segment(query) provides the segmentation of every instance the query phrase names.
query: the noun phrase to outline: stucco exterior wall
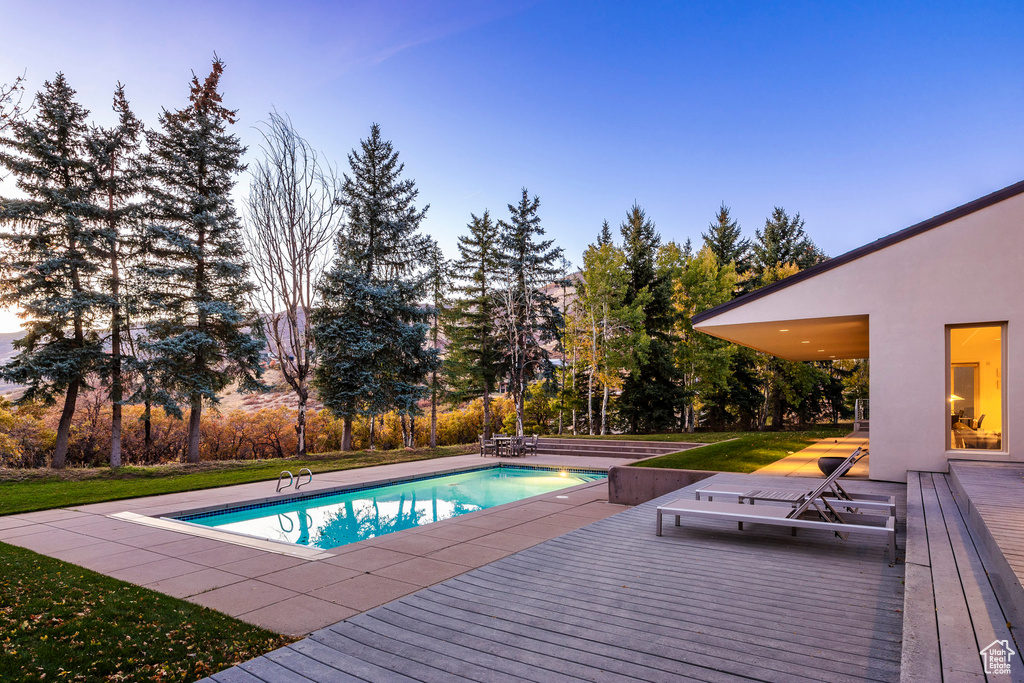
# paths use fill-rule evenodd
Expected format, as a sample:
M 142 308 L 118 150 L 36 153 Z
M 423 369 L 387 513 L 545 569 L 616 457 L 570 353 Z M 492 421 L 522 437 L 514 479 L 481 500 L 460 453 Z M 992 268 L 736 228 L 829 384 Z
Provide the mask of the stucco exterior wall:
M 1024 338 L 1024 195 L 1018 195 L 717 315 L 703 323 L 717 325 L 868 314 L 871 368 L 870 475 L 873 479 L 905 481 L 907 470 L 946 471 L 948 457 L 994 460 L 1024 460 Z M 1006 321 L 1006 363 L 1003 372 L 1006 394 L 1003 452 L 948 451 L 949 407 L 947 402 L 946 325 Z

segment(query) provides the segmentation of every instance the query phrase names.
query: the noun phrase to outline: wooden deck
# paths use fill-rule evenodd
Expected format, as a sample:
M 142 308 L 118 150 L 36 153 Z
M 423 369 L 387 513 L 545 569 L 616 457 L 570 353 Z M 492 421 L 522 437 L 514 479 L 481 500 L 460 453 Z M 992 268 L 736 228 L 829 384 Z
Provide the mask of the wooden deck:
M 662 538 L 655 537 L 655 506 L 680 496 L 675 492 L 313 633 L 309 638 L 211 677 L 218 683 L 268 681 L 615 681 L 896 681 L 900 677 L 903 613 L 903 563 L 888 564 L 883 541 L 855 536 L 844 542 L 822 531 L 806 531 L 793 539 L 787 529 L 754 524 L 739 532 L 734 524 L 695 520 L 681 527 L 667 526 Z M 904 519 L 903 485 L 854 481 L 850 490 L 897 495 L 900 521 Z M 755 475 L 717 475 L 716 482 L 778 486 L 778 478 Z M 793 477 L 785 483 L 799 487 L 801 480 Z M 904 547 L 903 523 L 897 542 Z
M 979 651 L 996 640 L 1007 640 L 1014 651 L 1019 651 L 1007 626 L 1009 620 L 998 599 L 989 570 L 993 560 L 980 544 L 965 512 L 968 502 L 953 482 L 953 475 L 911 472 L 908 477 L 907 498 L 906 589 L 902 681 L 1024 681 L 1024 667 L 1018 657 L 1011 658 L 1011 676 L 986 676 Z M 983 500 L 989 492 L 990 476 L 974 476 L 975 495 Z

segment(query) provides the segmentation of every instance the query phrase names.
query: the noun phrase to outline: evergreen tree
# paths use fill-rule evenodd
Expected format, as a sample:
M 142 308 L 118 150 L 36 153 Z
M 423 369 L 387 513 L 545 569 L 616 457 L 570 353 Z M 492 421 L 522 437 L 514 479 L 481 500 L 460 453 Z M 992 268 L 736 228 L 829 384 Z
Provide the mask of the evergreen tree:
M 742 275 L 747 271 L 750 246 L 750 241 L 741 237 L 741 230 L 737 221 L 730 217 L 730 208 L 722 202 L 714 221 L 709 224 L 708 231 L 701 234 L 705 245 L 715 257 L 720 266 L 733 264 L 738 275 Z
M 791 217 L 782 207 L 775 207 L 771 215 L 765 222 L 764 228 L 756 232 L 756 238 L 751 245 L 751 268 L 754 273 L 756 286 L 762 286 L 769 283 L 778 267 L 792 264 L 800 271 L 825 260 L 824 253 L 810 240 L 804 229 L 805 222 L 798 213 Z
M 804 230 L 804 221 L 798 213 L 791 217 L 782 207 L 775 207 L 762 230 L 758 230 L 751 248 L 751 282 L 759 287 L 778 281 L 820 262 L 827 257 L 811 240 Z M 788 412 L 801 409 L 817 380 L 807 365 L 757 353 L 764 404 L 758 426 L 764 428 L 770 418 L 772 430 L 780 429 Z
M 658 267 L 657 260 L 661 239 L 653 223 L 639 206 L 634 203 L 620 227 L 626 259 L 626 267 L 629 277 L 624 305 L 631 306 L 641 297 L 646 297 L 643 307 L 646 334 L 650 339 L 649 349 L 645 359 L 637 364 L 624 381 L 618 411 L 626 429 L 633 433 L 669 430 L 674 426 L 678 400 L 676 383 L 677 375 L 672 352 L 672 329 L 673 323 L 672 284 L 669 270 Z
M 410 417 L 418 412 L 417 402 L 426 395 L 425 379 L 437 367 L 437 350 L 425 348 L 430 312 L 417 304 L 426 293 L 427 277 L 420 271 L 434 242 L 417 231 L 428 207 L 420 210 L 414 205 L 418 192 L 412 179 L 400 179 L 404 168 L 391 142 L 381 138 L 379 125 L 372 124 L 369 137 L 348 155 L 351 174 L 345 174 L 341 200 L 348 210 L 347 223 L 338 240 L 338 259 L 321 287 L 323 301 L 314 318 L 314 332 L 320 361 L 315 380 L 322 402 L 343 421 L 342 449 L 350 450 L 352 421 L 356 415 L 376 415 L 395 408 Z
M 422 265 L 432 245 L 430 238 L 418 232 L 420 224 L 429 208 L 417 209 L 415 203 L 418 193 L 413 179 L 401 179 L 404 168 L 391 141 L 382 139 L 379 124 L 373 123 L 368 138 L 361 141 L 359 151 L 354 150 L 348 154 L 351 175 L 345 173 L 341 199 L 348 212 L 346 229 L 339 245 L 348 259 L 359 266 L 373 279 L 383 282 L 410 276 Z
M 110 466 L 119 467 L 122 461 L 121 450 L 122 406 L 125 401 L 125 363 L 124 352 L 128 349 L 127 335 L 131 334 L 130 319 L 130 298 L 124 279 L 124 269 L 135 248 L 135 229 L 141 214 L 141 206 L 135 201 L 143 183 L 143 176 L 138 157 L 143 127 L 131 110 L 123 87 L 119 83 L 114 96 L 113 107 L 119 122 L 111 128 L 93 128 L 88 143 L 93 166 L 101 244 L 107 267 L 102 280 L 108 297 L 109 325 L 109 358 L 101 369 L 101 374 L 107 386 L 112 407 Z
M 244 150 L 237 137 L 229 133 L 226 126 L 235 122 L 235 112 L 224 107 L 218 87 L 225 66 L 218 58 L 205 81 L 193 76 L 189 105 L 178 111 L 163 111 L 160 116 L 161 131 L 147 131 L 149 151 L 146 162 L 153 181 L 146 187 L 154 221 L 145 227 L 146 258 L 139 268 L 146 285 L 147 337 L 140 345 L 148 355 L 158 382 L 174 399 L 190 406 L 187 461 L 198 462 L 202 405 L 218 403 L 218 393 L 236 379 L 242 391 L 261 389 L 260 353 L 264 346 L 260 322 L 246 300 L 254 287 L 247 280 L 248 270 L 240 224 L 230 194 L 238 174 L 245 169 L 240 160 Z M 174 414 L 181 414 L 175 402 L 164 406 Z
M 602 224 L 601 230 L 598 236 L 596 243 L 598 247 L 613 245 L 614 240 L 609 222 L 605 219 Z
M 446 318 L 445 327 L 448 344 L 445 366 L 447 381 L 452 391 L 453 398 L 460 402 L 479 396 L 483 398 L 483 427 L 485 439 L 492 437 L 490 394 L 495 387 L 500 370 L 501 354 L 496 332 L 496 290 L 501 268 L 497 226 L 492 222 L 487 210 L 481 216 L 471 215 L 468 234 L 458 236 L 459 257 L 453 265 L 453 273 L 459 283 L 453 289 L 458 296 Z
M 429 253 L 427 264 L 427 286 L 431 309 L 431 324 L 430 328 L 431 342 L 431 348 L 439 354 L 439 330 L 441 323 L 442 312 L 447 307 L 450 288 L 451 263 L 445 259 L 440 247 L 435 243 Z M 437 445 L 437 405 L 439 396 L 440 384 L 438 373 L 441 366 L 439 361 L 431 371 L 430 378 L 431 406 L 430 447 L 435 449 Z
M 18 353 L 0 372 L 5 380 L 27 386 L 20 403 L 39 399 L 52 404 L 61 393 L 65 398 L 58 426 L 52 466 L 59 469 L 65 465 L 71 424 L 80 390 L 88 389 L 88 375 L 98 369 L 104 355 L 96 324 L 107 299 L 99 288 L 103 244 L 102 234 L 95 228 L 96 208 L 92 203 L 94 174 L 88 158 L 86 111 L 74 100 L 75 92 L 61 72 L 51 81 L 47 81 L 35 101 L 33 120 L 17 119 L 10 123 L 10 136 L 0 140 L 0 165 L 12 174 L 24 198 L 0 198 L 0 223 L 7 229 L 0 237 L 5 244 L 4 280 L 0 294 L 0 304 L 22 308 L 26 335 L 14 343 Z
M 524 403 L 527 383 L 549 360 L 544 344 L 555 339 L 560 327 L 560 314 L 555 299 L 544 288 L 558 277 L 563 250 L 553 246 L 554 239 L 541 240 L 545 234 L 538 212 L 540 202 L 537 196 L 530 198 L 527 188 L 523 188 L 518 205 L 508 205 L 511 220 L 499 222 L 502 275 L 501 298 L 501 328 L 506 344 L 506 359 L 510 380 L 509 387 L 516 407 L 517 419 L 516 434 L 523 435 Z

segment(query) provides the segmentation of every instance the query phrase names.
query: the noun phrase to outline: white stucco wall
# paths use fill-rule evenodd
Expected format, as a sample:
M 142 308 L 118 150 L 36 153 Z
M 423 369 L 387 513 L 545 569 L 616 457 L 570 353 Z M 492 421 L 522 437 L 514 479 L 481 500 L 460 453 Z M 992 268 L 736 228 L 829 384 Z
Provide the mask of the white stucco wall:
M 871 376 L 870 475 L 873 479 L 905 481 L 907 470 L 946 471 L 948 457 L 1024 460 L 1024 355 L 1024 195 L 1018 195 L 723 313 L 704 322 L 715 325 L 862 314 L 869 315 Z M 1002 372 L 1006 389 L 1004 452 L 971 453 L 947 450 L 949 411 L 946 396 L 945 328 L 949 324 L 1008 322 L 1005 338 L 1007 360 Z

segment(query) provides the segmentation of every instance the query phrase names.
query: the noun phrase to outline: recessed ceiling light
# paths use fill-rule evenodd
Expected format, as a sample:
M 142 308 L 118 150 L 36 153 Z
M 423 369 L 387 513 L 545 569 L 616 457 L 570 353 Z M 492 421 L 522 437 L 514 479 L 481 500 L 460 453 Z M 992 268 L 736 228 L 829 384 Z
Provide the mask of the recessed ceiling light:
M 811 342 L 808 340 L 806 340 L 801 342 L 803 344 L 808 344 Z
M 822 353 L 826 350 L 822 349 L 818 349 L 818 352 Z
M 790 330 L 786 329 L 779 329 L 780 332 L 787 332 Z
M 829 357 L 833 359 L 837 357 L 835 355 L 831 355 L 831 356 Z

